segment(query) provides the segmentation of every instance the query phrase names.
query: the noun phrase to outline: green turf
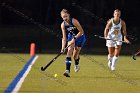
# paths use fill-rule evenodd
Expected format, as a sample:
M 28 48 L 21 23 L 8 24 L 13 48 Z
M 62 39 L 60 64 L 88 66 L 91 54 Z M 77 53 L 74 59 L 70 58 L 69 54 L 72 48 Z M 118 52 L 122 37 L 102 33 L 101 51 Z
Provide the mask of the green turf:
M 8 86 L 16 76 L 25 64 L 30 57 L 28 56 L 30 55 L 25 54 L 27 55 L 23 54 L 0 54 L 0 93 L 4 93 L 3 92 Z
M 45 72 L 40 71 L 40 67 L 44 65 L 48 62 L 54 57 L 57 55 L 55 54 L 40 54 L 39 57 L 36 62 L 33 66 L 32 69 L 29 74 L 26 78 L 19 92 L 20 93 L 139 93 L 140 89 L 140 58 L 137 57 L 137 60 L 135 61 L 130 57 L 132 56 L 120 56 L 118 62 L 116 71 L 113 72 L 108 69 L 107 64 L 107 56 L 87 55 L 82 55 L 81 57 L 80 64 L 81 70 L 77 73 L 74 72 L 74 64 L 72 64 L 71 69 L 71 77 L 67 78 L 63 76 L 63 72 L 65 71 L 65 55 L 60 56 Z M 25 64 L 27 62 L 19 62 L 22 61 L 13 56 L 9 54 L 9 55 L 5 54 L 1 54 L 0 57 L 0 91 L 3 92 L 11 81 L 12 81 L 17 74 L 22 68 Z M 27 60 L 29 59 L 29 55 L 21 54 L 17 54 Z M 57 74 L 59 75 L 56 78 L 52 75 Z

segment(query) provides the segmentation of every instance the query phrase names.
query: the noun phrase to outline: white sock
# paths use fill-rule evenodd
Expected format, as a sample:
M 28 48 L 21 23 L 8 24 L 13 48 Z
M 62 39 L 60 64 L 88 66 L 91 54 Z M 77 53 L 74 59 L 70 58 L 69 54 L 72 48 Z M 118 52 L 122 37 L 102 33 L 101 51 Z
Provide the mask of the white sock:
M 118 57 L 114 56 L 112 60 L 112 67 L 115 67 Z
M 108 57 L 108 62 L 112 63 L 112 60 L 113 56 L 112 58 L 109 54 Z

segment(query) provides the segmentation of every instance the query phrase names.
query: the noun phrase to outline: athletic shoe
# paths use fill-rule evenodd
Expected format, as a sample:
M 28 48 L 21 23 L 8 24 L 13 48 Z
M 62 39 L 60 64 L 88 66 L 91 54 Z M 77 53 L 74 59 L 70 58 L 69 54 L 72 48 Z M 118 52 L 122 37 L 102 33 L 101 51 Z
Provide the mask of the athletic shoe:
M 70 71 L 68 70 L 66 70 L 63 75 L 67 77 L 70 77 Z
M 75 65 L 74 69 L 76 73 L 77 72 L 80 70 L 80 66 L 79 65 Z
M 111 66 L 111 70 L 114 71 L 115 69 L 115 67 L 113 66 Z
M 108 67 L 111 68 L 112 63 L 109 61 L 108 62 Z

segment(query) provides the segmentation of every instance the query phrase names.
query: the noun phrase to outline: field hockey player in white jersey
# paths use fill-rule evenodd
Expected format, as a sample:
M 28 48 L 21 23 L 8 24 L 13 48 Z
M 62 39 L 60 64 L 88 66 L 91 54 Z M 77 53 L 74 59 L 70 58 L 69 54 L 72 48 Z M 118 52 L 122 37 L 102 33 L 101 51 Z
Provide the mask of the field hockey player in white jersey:
M 108 66 L 111 70 L 115 70 L 116 64 L 117 61 L 119 56 L 122 44 L 123 43 L 119 41 L 122 41 L 123 38 L 126 43 L 130 43 L 126 36 L 127 36 L 126 25 L 124 21 L 120 18 L 121 14 L 121 11 L 119 9 L 115 9 L 113 15 L 114 17 L 112 18 L 108 21 L 104 31 L 104 37 L 107 39 L 112 39 L 110 40 L 106 40 L 106 45 L 108 48 L 108 53 L 109 51 L 108 58 Z M 122 33 L 123 31 L 123 35 Z

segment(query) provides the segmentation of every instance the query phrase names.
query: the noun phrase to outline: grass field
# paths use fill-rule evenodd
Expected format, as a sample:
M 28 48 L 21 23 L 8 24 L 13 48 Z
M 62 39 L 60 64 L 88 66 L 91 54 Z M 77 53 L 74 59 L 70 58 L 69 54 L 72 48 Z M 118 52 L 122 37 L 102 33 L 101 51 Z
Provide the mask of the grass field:
M 117 67 L 116 71 L 110 71 L 107 66 L 107 58 L 106 56 L 96 55 L 81 55 L 80 66 L 81 68 L 79 72 L 77 73 L 74 72 L 74 64 L 72 64 L 71 69 L 71 77 L 67 78 L 63 76 L 63 72 L 65 71 L 65 62 L 64 64 L 65 55 L 60 56 L 45 72 L 40 71 L 40 67 L 45 65 L 48 62 L 54 57 L 57 55 L 55 54 L 39 54 L 39 58 L 37 59 L 30 72 L 23 83 L 19 93 L 139 93 L 140 89 L 140 57 L 137 57 L 137 60 L 135 61 L 130 57 L 132 56 L 120 56 L 120 58 L 118 61 Z M 30 58 L 28 54 L 0 54 L 0 93 L 3 93 L 4 91 L 12 81 Z M 54 74 L 58 74 L 58 75 L 55 79 Z

